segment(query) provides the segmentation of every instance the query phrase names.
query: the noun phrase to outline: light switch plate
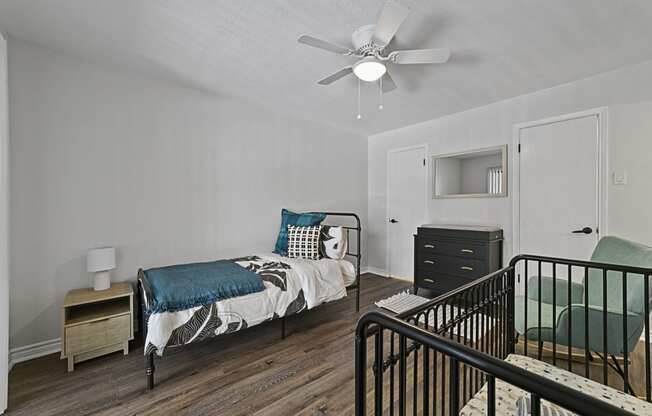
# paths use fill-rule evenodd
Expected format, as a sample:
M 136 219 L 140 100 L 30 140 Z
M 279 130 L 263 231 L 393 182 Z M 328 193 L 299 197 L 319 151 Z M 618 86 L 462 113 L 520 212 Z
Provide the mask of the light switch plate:
M 623 185 L 627 184 L 627 173 L 624 171 L 615 171 L 613 174 L 613 184 L 616 185 Z

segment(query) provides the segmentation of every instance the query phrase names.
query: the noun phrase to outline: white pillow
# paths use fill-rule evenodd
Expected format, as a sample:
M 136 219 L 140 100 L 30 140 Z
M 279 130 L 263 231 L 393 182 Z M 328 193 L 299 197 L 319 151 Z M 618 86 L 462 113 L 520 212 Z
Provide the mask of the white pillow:
M 321 258 L 342 259 L 345 257 L 347 251 L 348 245 L 345 228 L 337 226 L 322 226 L 321 231 L 320 243 L 319 247 Z
M 321 226 L 298 226 L 288 225 L 288 258 L 299 258 L 313 260 L 319 260 L 319 247 Z

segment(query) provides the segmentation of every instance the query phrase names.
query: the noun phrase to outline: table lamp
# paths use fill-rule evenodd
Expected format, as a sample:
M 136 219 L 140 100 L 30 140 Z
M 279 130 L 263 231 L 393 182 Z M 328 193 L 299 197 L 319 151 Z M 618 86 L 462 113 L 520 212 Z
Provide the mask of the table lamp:
M 100 248 L 90 249 L 87 254 L 87 271 L 91 273 L 95 273 L 94 278 L 94 290 L 97 291 L 105 290 L 110 288 L 110 271 L 116 267 L 115 258 L 115 249 L 111 247 Z

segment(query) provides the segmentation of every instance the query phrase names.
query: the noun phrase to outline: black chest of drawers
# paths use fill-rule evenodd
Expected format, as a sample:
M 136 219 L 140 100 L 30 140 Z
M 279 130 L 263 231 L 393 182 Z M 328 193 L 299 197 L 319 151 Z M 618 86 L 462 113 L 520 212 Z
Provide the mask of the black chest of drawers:
M 503 233 L 501 229 L 496 227 L 474 226 L 434 225 L 420 226 L 415 236 L 414 255 L 414 285 L 415 293 L 421 288 L 426 288 L 438 294 L 442 294 L 455 289 L 501 268 L 502 264 L 502 249 Z

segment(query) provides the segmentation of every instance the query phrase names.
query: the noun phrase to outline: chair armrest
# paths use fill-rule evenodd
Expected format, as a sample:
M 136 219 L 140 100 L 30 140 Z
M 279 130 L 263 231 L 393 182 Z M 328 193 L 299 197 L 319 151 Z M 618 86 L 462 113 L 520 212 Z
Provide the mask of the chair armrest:
M 541 276 L 541 301 L 548 304 L 553 304 L 553 287 L 556 287 L 555 294 L 557 306 L 568 306 L 568 297 L 569 285 L 568 280 L 557 278 L 553 281 L 552 277 L 546 276 Z M 570 281 L 571 303 L 581 303 L 583 299 L 583 292 L 584 288 L 582 284 Z M 531 276 L 528 280 L 528 299 L 538 301 L 539 299 L 538 280 L 539 276 Z
M 626 349 L 628 353 L 633 351 L 642 332 L 644 323 L 641 315 L 627 311 L 627 349 L 623 343 L 624 316 L 621 310 L 613 310 L 607 309 L 605 318 L 604 310 L 601 306 L 578 304 L 571 304 L 563 309 L 558 316 L 556 328 L 556 342 L 563 345 L 570 345 L 577 348 L 585 348 L 585 322 L 588 322 L 588 346 L 589 350 L 602 353 L 604 349 L 603 336 L 606 332 L 608 354 L 622 355 Z M 569 322 L 571 327 L 571 343 L 568 335 Z

